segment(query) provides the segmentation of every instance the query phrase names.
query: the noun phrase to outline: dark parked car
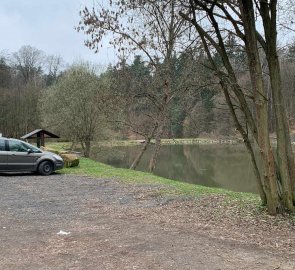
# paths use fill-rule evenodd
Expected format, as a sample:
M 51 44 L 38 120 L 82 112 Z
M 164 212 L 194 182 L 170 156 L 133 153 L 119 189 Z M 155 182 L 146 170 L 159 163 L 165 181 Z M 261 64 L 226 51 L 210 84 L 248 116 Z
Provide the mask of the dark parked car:
M 54 153 L 43 151 L 36 147 L 20 140 L 0 137 L 0 172 L 21 172 L 28 171 L 37 172 L 43 175 L 49 175 L 56 170 L 63 168 L 64 163 L 62 158 Z

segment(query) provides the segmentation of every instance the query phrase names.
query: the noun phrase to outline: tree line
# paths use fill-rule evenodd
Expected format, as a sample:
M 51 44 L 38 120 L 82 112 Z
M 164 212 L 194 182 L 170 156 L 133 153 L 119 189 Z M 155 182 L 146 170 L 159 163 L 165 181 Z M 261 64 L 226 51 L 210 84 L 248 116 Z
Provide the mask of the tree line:
M 47 55 L 39 49 L 26 45 L 10 55 L 4 52 L 0 53 L 0 132 L 6 136 L 19 138 L 21 136 L 40 126 L 41 119 L 38 109 L 39 100 L 43 89 L 52 84 L 58 77 L 61 73 L 61 69 L 63 64 L 61 57 Z

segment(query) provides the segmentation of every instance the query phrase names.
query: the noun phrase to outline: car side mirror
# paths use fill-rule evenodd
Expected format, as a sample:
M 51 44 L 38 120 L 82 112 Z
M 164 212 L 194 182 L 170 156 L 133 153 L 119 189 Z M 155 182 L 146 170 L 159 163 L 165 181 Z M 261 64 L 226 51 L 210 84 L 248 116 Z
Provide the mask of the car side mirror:
M 31 149 L 27 149 L 27 153 L 29 154 L 33 152 L 32 151 Z

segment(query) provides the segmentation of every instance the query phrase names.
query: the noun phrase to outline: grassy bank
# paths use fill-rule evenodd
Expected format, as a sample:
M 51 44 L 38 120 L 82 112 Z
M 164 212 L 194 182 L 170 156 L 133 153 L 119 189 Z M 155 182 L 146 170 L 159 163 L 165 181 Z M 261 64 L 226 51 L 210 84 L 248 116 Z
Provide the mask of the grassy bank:
M 116 179 L 125 183 L 136 184 L 148 184 L 146 185 L 154 184 L 161 185 L 161 193 L 168 195 L 173 193 L 173 195 L 183 195 L 196 197 L 206 195 L 216 195 L 225 196 L 230 200 L 234 200 L 239 202 L 242 204 L 254 204 L 258 206 L 260 202 L 258 195 L 248 193 L 234 192 L 228 190 L 217 188 L 213 188 L 192 184 L 182 182 L 164 178 L 149 173 L 131 170 L 127 169 L 117 168 L 82 157 L 80 160 L 80 164 L 78 167 L 61 169 L 61 173 L 81 175 L 89 176 L 99 178 L 109 178 Z M 48 147 L 61 151 L 68 149 L 70 147 L 70 143 L 60 142 L 48 144 Z M 121 145 L 123 146 L 134 145 L 139 141 L 115 141 L 115 146 Z M 185 144 L 185 139 L 179 139 L 175 142 Z M 107 143 L 103 143 L 103 145 L 114 146 L 111 141 Z M 166 144 L 172 144 L 173 140 L 165 140 Z
M 245 193 L 234 192 L 223 189 L 206 187 L 182 182 L 168 179 L 161 177 L 148 173 L 126 169 L 117 168 L 91 160 L 92 159 L 80 158 L 80 164 L 78 167 L 61 169 L 61 173 L 74 174 L 78 175 L 82 175 L 100 178 L 109 178 L 116 179 L 125 183 L 136 184 L 156 184 L 161 185 L 161 192 L 168 195 L 173 193 L 174 195 L 179 194 L 179 195 L 194 196 L 198 197 L 199 196 L 208 194 L 217 195 L 217 194 L 226 196 L 230 199 L 234 199 L 246 203 L 252 203 L 259 204 L 259 200 L 258 196 L 253 194 Z

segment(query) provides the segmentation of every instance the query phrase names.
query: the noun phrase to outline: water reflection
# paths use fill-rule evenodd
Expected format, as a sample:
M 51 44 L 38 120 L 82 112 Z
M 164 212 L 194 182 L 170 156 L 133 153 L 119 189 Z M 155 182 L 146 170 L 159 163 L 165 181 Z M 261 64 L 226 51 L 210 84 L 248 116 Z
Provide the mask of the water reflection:
M 235 191 L 250 192 L 257 192 L 254 175 L 249 158 L 243 146 L 239 145 L 170 145 L 168 146 L 163 146 L 161 150 L 155 174 L 164 177 L 181 181 L 208 186 L 224 188 Z M 97 160 L 117 167 L 128 168 L 140 150 L 142 146 L 129 146 L 127 147 L 121 147 L 103 148 L 98 151 L 94 149 L 92 158 Z M 138 167 L 138 170 L 147 171 L 149 159 L 151 154 L 151 146 L 147 151 Z

